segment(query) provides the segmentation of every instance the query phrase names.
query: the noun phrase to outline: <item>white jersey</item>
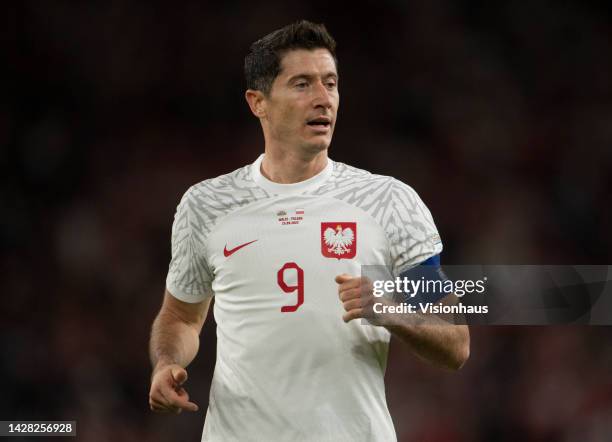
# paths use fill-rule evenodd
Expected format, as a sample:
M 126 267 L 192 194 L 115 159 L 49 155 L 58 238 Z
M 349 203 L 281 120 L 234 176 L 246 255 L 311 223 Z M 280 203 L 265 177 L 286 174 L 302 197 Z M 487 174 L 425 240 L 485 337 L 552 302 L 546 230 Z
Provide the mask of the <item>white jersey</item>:
M 178 299 L 192 303 L 215 295 L 214 314 L 217 325 L 217 356 L 202 440 L 213 442 L 247 441 L 386 442 L 397 440 L 386 402 L 384 378 L 390 334 L 385 328 L 362 324 L 360 320 L 343 323 L 343 311 L 334 278 L 343 272 L 359 277 L 362 265 L 383 265 L 396 275 L 440 252 L 442 245 L 430 213 L 413 189 L 390 177 L 376 175 L 330 160 L 323 172 L 303 182 L 283 185 L 269 181 L 259 172 L 263 154 L 252 164 L 225 175 L 196 184 L 187 191 L 177 209 L 172 232 L 172 257 L 166 287 Z

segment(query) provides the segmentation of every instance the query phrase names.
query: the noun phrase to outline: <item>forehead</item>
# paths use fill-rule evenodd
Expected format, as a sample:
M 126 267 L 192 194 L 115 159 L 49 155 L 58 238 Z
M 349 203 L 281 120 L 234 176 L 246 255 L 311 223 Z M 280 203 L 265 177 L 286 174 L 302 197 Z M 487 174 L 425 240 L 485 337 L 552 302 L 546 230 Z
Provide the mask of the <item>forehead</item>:
M 278 77 L 290 77 L 301 74 L 316 74 L 325 75 L 329 73 L 337 74 L 334 58 L 328 50 L 323 48 L 312 49 L 314 50 L 302 49 L 291 50 L 284 54 L 281 60 L 281 70 Z

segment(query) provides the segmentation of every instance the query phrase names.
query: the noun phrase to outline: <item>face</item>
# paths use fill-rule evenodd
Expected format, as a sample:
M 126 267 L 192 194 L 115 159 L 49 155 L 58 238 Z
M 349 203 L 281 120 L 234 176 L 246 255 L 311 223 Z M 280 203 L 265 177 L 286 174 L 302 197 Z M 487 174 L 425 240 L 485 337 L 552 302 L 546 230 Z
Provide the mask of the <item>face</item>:
M 271 142 L 287 146 L 293 146 L 304 151 L 314 153 L 327 149 L 330 145 L 335 125 L 339 103 L 338 76 L 334 59 L 327 49 L 308 50 L 300 49 L 287 52 L 281 60 L 281 71 L 274 81 L 270 93 L 263 99 L 264 117 L 262 121 L 264 129 Z

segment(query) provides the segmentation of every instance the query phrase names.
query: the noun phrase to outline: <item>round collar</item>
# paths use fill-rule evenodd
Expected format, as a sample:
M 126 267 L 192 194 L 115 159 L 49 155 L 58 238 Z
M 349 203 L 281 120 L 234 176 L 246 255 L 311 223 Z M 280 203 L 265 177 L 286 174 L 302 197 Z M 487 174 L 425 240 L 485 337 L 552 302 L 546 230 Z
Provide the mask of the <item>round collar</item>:
M 261 154 L 251 166 L 251 170 L 254 181 L 265 190 L 274 194 L 284 195 L 289 194 L 298 194 L 306 192 L 320 186 L 332 175 L 334 163 L 330 158 L 327 158 L 327 165 L 323 170 L 314 176 L 306 180 L 300 182 L 288 184 L 283 184 L 274 182 L 265 177 L 261 172 L 261 164 L 265 155 L 266 154 Z

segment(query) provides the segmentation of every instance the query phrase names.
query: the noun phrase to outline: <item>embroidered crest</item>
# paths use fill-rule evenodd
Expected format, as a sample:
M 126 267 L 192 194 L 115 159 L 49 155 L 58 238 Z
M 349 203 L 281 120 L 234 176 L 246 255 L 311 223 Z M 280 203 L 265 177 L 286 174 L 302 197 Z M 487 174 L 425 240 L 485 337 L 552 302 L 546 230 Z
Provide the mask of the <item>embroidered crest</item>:
M 350 259 L 355 257 L 357 249 L 357 231 L 355 222 L 323 222 L 321 225 L 321 249 L 323 256 L 330 258 L 343 259 Z

